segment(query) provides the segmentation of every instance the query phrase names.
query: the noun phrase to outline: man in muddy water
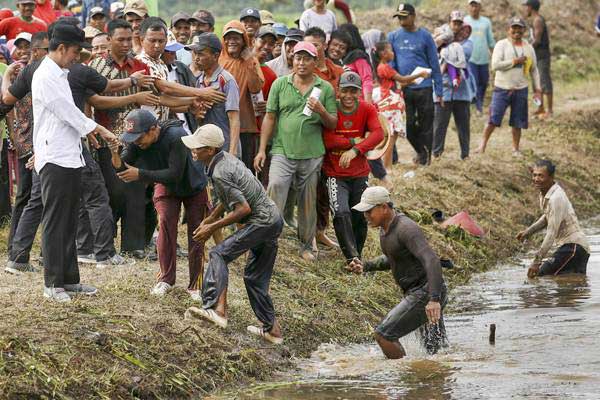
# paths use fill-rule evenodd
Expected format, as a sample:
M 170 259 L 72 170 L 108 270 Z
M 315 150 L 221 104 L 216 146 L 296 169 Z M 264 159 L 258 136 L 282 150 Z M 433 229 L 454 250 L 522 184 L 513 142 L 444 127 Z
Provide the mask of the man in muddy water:
M 570 273 L 576 273 L 585 274 L 590 253 L 589 242 L 579 226 L 578 220 L 573 208 L 564 190 L 554 181 L 555 166 L 550 160 L 539 160 L 535 165 L 532 172 L 532 180 L 534 185 L 540 192 L 540 205 L 543 215 L 533 224 L 525 230 L 517 233 L 517 239 L 523 241 L 538 231 L 547 228 L 545 237 L 540 249 L 536 254 L 533 262 L 528 271 L 528 278 L 545 275 L 556 275 Z M 541 262 L 554 244 L 558 249 L 545 262 Z
M 380 243 L 383 255 L 371 261 L 363 262 L 356 258 L 346 267 L 349 271 L 359 274 L 365 272 L 391 270 L 398 285 L 403 289 L 404 297 L 400 303 L 390 311 L 384 319 L 375 329 L 375 338 L 387 358 L 396 359 L 404 357 L 406 353 L 399 339 L 418 329 L 422 342 L 428 353 L 434 354 L 442 347 L 446 346 L 447 342 L 443 318 L 443 309 L 447 301 L 447 290 L 442 275 L 440 260 L 428 243 L 420 227 L 403 213 L 395 211 L 389 192 L 384 187 L 371 187 L 364 190 L 360 203 L 352 208 L 364 214 L 370 226 L 380 228 Z

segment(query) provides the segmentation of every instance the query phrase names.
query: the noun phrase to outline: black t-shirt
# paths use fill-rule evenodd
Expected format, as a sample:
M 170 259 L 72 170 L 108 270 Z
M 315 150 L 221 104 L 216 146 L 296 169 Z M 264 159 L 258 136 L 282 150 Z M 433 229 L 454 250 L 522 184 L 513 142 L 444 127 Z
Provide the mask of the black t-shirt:
M 86 100 L 90 95 L 90 91 L 94 93 L 99 94 L 103 92 L 108 84 L 108 80 L 93 69 L 88 66 L 78 63 L 71 66 L 69 69 L 68 79 L 75 105 L 83 112 Z M 21 72 L 9 88 L 10 93 L 18 99 L 21 99 L 31 92 L 31 87 L 33 76 L 42 61 L 40 60 L 27 65 Z

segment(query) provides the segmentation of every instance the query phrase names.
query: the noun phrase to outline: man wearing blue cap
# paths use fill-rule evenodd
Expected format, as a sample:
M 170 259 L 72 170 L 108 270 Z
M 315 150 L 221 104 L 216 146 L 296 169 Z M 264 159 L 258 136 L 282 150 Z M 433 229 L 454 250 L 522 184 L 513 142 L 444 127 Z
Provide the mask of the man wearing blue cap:
M 193 161 L 191 154 L 180 139 L 188 134 L 182 127 L 182 122 L 178 120 L 170 120 L 160 123 L 150 111 L 137 109 L 130 112 L 125 120 L 125 132 L 120 138 L 126 145 L 121 154 L 118 153 L 119 147 L 116 143 L 111 146 L 113 166 L 117 169 L 118 178 L 127 183 L 140 180 L 149 184 L 155 184 L 153 202 L 159 216 L 159 232 L 157 246 L 160 269 L 158 282 L 151 292 L 157 296 L 163 296 L 174 286 L 176 274 L 177 230 L 181 205 L 185 205 L 187 220 L 189 255 L 189 279 L 188 291 L 193 299 L 199 299 L 199 285 L 202 274 L 204 245 L 193 240 L 193 233 L 204 217 L 207 207 L 206 178 L 201 164 Z
M 240 21 L 243 24 L 252 44 L 257 35 L 262 24 L 261 23 L 260 11 L 255 8 L 244 8 L 240 14 Z

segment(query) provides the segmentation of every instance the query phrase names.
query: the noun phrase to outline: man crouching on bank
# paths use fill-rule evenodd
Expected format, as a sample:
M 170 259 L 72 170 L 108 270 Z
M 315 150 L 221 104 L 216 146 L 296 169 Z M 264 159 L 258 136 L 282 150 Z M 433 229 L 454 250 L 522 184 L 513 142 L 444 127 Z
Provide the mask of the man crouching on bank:
M 208 240 L 216 230 L 234 224 L 244 224 L 240 229 L 210 250 L 208 263 L 202 284 L 202 308 L 191 307 L 186 313 L 186 317 L 198 317 L 209 321 L 223 328 L 227 327 L 227 304 L 228 264 L 249 251 L 243 277 L 251 307 L 262 326 L 248 326 L 247 331 L 275 344 L 281 344 L 283 340 L 280 327 L 275 318 L 274 308 L 269 292 L 269 286 L 278 249 L 278 239 L 283 229 L 283 221 L 275 204 L 267 195 L 261 183 L 239 159 L 221 150 L 224 143 L 223 131 L 215 125 L 208 124 L 201 127 L 191 136 L 183 137 L 182 141 L 192 152 L 193 158 L 205 164 L 206 174 L 213 189 L 213 199 L 217 203 L 211 214 L 205 219 L 194 233 L 194 239 L 200 242 Z
M 440 259 L 429 245 L 420 227 L 403 213 L 395 211 L 388 191 L 382 187 L 370 187 L 365 190 L 361 198 L 361 202 L 352 208 L 358 211 L 363 212 L 370 226 L 380 228 L 380 243 L 383 255 L 374 260 L 363 263 L 356 258 L 346 267 L 349 271 L 360 274 L 364 272 L 391 270 L 395 280 L 404 292 L 404 297 L 400 303 L 392 309 L 375 330 L 375 338 L 387 358 L 396 359 L 403 357 L 407 354 L 398 340 L 413 331 L 419 329 L 421 340 L 428 353 L 435 354 L 440 348 L 446 346 L 447 342 L 443 318 L 443 309 L 447 301 L 447 290 L 442 275 Z

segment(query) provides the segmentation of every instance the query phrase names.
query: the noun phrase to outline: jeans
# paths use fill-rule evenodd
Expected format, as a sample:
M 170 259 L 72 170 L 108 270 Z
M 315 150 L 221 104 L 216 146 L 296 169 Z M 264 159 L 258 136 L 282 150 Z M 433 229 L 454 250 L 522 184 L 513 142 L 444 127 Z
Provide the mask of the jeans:
M 463 159 L 469 156 L 470 128 L 470 104 L 466 101 L 448 101 L 442 109 L 439 103 L 435 104 L 434 132 L 434 141 L 433 152 L 434 156 L 439 156 L 443 153 L 447 131 L 451 115 L 453 115 L 457 131 L 461 150 L 460 157 Z
M 330 206 L 333 217 L 333 223 L 336 235 L 342 251 L 347 261 L 349 261 L 356 257 L 360 259 L 366 238 L 368 229 L 366 220 L 363 213 L 352 209 L 355 205 L 359 203 L 362 193 L 366 190 L 367 186 L 368 177 L 344 178 L 329 177 L 327 180 L 327 185 L 329 192 Z
M 160 267 L 159 281 L 174 285 L 176 278 L 177 242 L 177 234 L 181 205 L 185 206 L 188 243 L 189 282 L 188 290 L 198 290 L 202 275 L 203 267 L 204 244 L 193 240 L 193 234 L 206 215 L 208 203 L 208 196 L 206 190 L 188 197 L 179 197 L 169 194 L 167 188 L 161 184 L 156 184 L 154 194 L 154 204 L 159 216 L 159 230 L 157 242 L 157 250 Z
M 77 260 L 76 243 L 76 237 L 81 185 L 81 168 L 65 168 L 48 162 L 40 171 L 40 178 L 43 207 L 42 220 L 42 248 L 44 256 L 44 274 L 45 286 L 61 288 L 66 284 L 78 284 L 80 279 Z
M 476 101 L 475 99 L 476 109 L 481 113 L 483 109 L 483 104 L 487 87 L 489 83 L 489 64 L 480 65 L 469 63 L 469 71 L 473 74 L 476 84 Z
M 404 97 L 406 109 L 407 133 L 407 139 L 414 149 L 418 156 L 420 164 L 427 164 L 430 158 L 433 144 L 433 124 L 434 108 L 432 87 L 420 89 L 404 89 Z
M 271 330 L 275 320 L 275 314 L 272 300 L 269 294 L 269 286 L 278 249 L 278 239 L 283 227 L 283 220 L 279 218 L 275 223 L 265 226 L 260 226 L 251 224 L 244 226 L 212 249 L 209 253 L 209 260 L 202 284 L 203 308 L 208 309 L 214 307 L 218 299 L 228 285 L 228 264 L 249 250 L 249 253 L 244 271 L 244 281 L 251 306 L 257 318 L 263 325 L 265 331 Z
M 267 191 L 268 195 L 275 203 L 283 215 L 288 197 L 289 188 L 293 186 L 298 196 L 298 236 L 302 246 L 302 251 L 312 249 L 312 244 L 316 234 L 317 212 L 316 208 L 317 196 L 317 188 L 322 162 L 322 157 L 310 159 L 298 160 L 289 159 L 283 155 L 277 154 L 272 155 L 269 177 L 269 185 Z

